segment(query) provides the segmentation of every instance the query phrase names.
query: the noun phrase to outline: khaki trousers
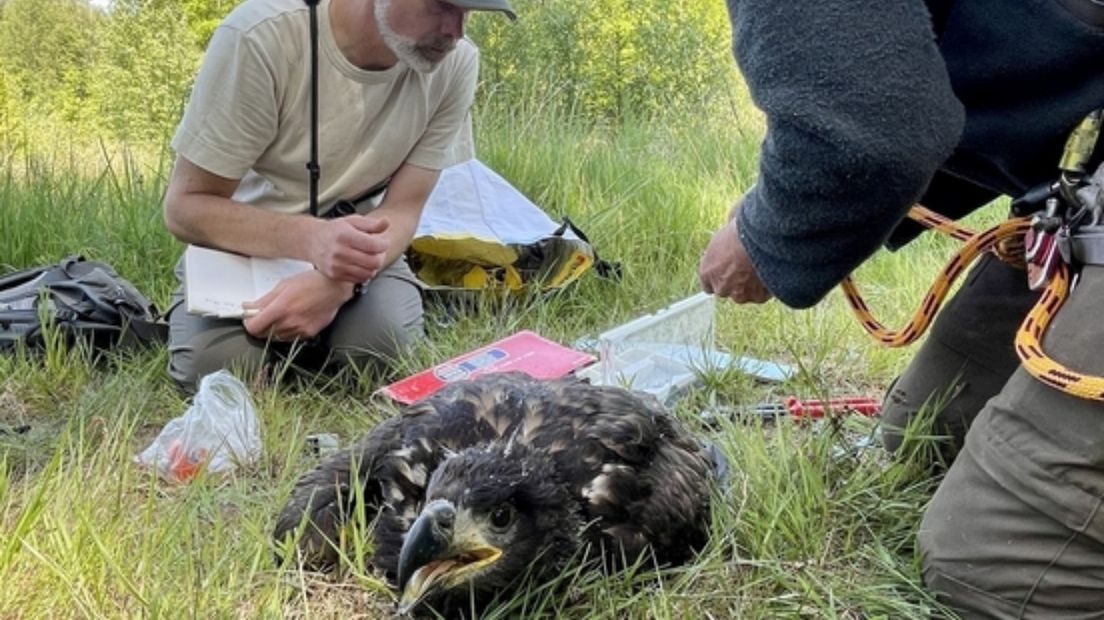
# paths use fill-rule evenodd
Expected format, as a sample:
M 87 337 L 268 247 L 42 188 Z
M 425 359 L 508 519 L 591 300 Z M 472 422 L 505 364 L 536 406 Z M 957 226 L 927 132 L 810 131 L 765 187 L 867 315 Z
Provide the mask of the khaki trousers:
M 274 361 L 290 359 L 296 364 L 310 368 L 387 363 L 396 359 L 417 339 L 423 335 L 423 310 L 420 289 L 404 258 L 400 258 L 364 287 L 360 296 L 348 302 L 340 309 L 333 322 L 313 339 L 298 346 L 255 338 L 247 333 L 239 319 L 219 319 L 189 315 L 183 307 L 183 260 L 176 265 L 176 275 L 181 284 L 174 294 L 170 317 L 169 350 L 169 375 L 186 391 L 195 391 L 202 376 L 220 369 L 233 367 L 245 376 L 251 376 Z

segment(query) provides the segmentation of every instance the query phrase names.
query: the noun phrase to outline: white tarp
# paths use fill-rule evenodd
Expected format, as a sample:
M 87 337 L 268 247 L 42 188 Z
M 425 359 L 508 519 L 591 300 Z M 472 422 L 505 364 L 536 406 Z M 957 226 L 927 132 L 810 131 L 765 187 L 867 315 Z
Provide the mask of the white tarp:
M 436 186 L 427 201 L 415 237 L 470 238 L 513 244 L 531 244 L 551 234 L 560 226 L 541 209 L 503 178 L 478 160 L 473 159 L 443 170 Z M 567 238 L 577 238 L 569 229 L 563 234 Z

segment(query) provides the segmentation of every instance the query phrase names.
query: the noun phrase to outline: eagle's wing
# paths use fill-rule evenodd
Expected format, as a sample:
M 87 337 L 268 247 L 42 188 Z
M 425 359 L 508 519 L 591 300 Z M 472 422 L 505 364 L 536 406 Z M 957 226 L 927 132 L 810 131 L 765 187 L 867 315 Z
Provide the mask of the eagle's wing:
M 276 520 L 274 539 L 280 544 L 303 527 L 301 535 L 296 539 L 298 560 L 304 567 L 321 570 L 336 566 L 339 558 L 339 537 L 355 510 L 355 502 L 359 499 L 371 504 L 379 504 L 383 495 L 378 485 L 364 484 L 359 492 L 356 487 L 357 481 L 368 481 L 378 466 L 380 460 L 401 447 L 401 418 L 396 417 L 384 421 L 360 442 L 326 457 L 316 468 L 303 475 L 297 482 L 287 503 Z
M 715 466 L 709 450 L 653 399 L 616 387 L 593 386 L 576 382 L 558 382 L 551 385 L 556 396 L 545 404 L 544 423 L 529 433 L 533 446 L 554 450 L 559 469 L 570 483 L 582 506 L 592 542 L 601 543 L 611 556 L 633 559 L 649 546 L 660 563 L 677 563 L 687 560 L 692 552 L 706 543 L 710 518 L 710 500 L 715 484 Z

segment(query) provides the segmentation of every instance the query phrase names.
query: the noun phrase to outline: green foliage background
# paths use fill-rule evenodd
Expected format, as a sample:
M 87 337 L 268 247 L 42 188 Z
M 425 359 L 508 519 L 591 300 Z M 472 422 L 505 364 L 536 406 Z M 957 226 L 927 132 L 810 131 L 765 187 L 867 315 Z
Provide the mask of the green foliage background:
M 728 19 L 722 1 L 694 0 L 673 3 L 654 0 L 569 0 L 517 2 L 522 17 L 514 23 L 499 19 L 472 18 L 470 34 L 483 50 L 482 70 L 485 83 L 484 96 L 495 104 L 511 106 L 532 99 L 533 93 L 559 100 L 587 117 L 605 119 L 696 112 L 727 99 L 737 76 L 730 55 Z
M 538 101 L 559 106 L 598 121 L 695 112 L 715 106 L 727 107 L 737 78 L 729 53 L 728 24 L 723 3 L 715 0 L 685 0 L 676 4 L 654 0 L 515 0 L 520 17 L 515 23 L 494 14 L 471 14 L 468 33 L 481 46 L 483 83 L 477 105 L 513 109 Z M 113 0 L 107 9 L 90 6 L 86 0 L 5 0 L 0 3 L 0 130 L 8 135 L 32 135 L 34 127 L 66 127 L 65 134 L 153 144 L 169 135 L 182 109 L 205 46 L 218 21 L 237 3 L 229 0 Z

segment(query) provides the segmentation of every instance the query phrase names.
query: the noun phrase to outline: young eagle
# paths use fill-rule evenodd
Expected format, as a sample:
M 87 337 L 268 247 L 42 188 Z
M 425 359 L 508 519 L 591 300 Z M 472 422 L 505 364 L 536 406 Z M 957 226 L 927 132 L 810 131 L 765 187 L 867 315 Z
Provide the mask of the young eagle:
M 351 516 L 363 508 L 369 519 L 376 515 L 372 563 L 400 588 L 400 614 L 425 605 L 441 612 L 454 606 L 481 605 L 519 583 L 523 574 L 544 582 L 562 573 L 568 563 L 589 551 L 604 555 L 608 566 L 632 561 L 648 550 L 659 564 L 683 563 L 706 542 L 710 520 L 710 498 L 717 470 L 724 465 L 715 451 L 697 440 L 660 407 L 623 388 L 594 386 L 574 379 L 539 381 L 519 373 L 502 373 L 454 383 L 380 424 L 358 443 L 331 456 L 299 480 L 273 532 L 278 543 L 302 530 L 296 542 L 299 560 L 309 569 L 328 569 L 338 562 L 340 533 Z

